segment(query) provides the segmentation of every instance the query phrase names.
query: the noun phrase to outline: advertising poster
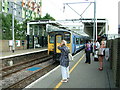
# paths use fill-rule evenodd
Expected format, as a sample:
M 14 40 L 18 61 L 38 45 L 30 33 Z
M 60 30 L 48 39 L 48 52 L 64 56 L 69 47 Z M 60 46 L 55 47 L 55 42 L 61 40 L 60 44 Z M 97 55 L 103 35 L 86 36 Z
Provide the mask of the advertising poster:
M 20 40 L 16 40 L 16 46 L 19 47 L 20 47 Z

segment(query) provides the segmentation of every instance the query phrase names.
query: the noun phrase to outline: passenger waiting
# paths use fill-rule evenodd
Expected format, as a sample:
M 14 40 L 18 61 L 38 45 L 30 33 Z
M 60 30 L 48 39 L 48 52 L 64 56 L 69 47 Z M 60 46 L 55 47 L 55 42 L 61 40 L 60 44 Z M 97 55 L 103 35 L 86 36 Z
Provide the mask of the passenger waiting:
M 101 44 L 99 49 L 98 52 L 99 65 L 99 68 L 98 68 L 101 72 L 103 69 L 103 61 L 105 54 L 105 46 L 106 48 L 105 43 L 104 41 L 101 41 Z
M 91 50 L 91 43 L 88 41 L 86 41 L 85 50 L 86 55 L 86 59 L 85 63 L 86 63 L 90 64 L 91 62 L 90 56 Z
M 58 49 L 61 50 L 61 55 L 59 61 L 60 59 L 61 71 L 62 75 L 62 79 L 61 82 L 68 82 L 69 76 L 69 59 L 68 55 L 70 52 L 67 46 L 66 47 L 67 42 L 64 40 L 63 39 L 61 43 L 58 47 Z
M 98 55 L 98 50 L 100 47 L 100 45 L 98 41 L 96 40 L 95 39 L 94 46 L 94 51 L 95 49 L 94 54 L 94 61 L 98 61 L 98 56 L 97 53 Z

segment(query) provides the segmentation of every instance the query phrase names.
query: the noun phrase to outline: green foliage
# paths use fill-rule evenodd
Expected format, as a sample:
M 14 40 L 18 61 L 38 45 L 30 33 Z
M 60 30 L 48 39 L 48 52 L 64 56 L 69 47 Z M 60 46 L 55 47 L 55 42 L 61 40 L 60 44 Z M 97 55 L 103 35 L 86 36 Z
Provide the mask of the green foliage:
M 9 14 L 5 16 L 3 13 L 2 16 L 2 39 L 4 40 L 8 40 L 12 39 L 12 26 L 11 28 L 12 24 L 12 16 L 13 15 Z
M 55 19 L 51 16 L 49 15 L 51 14 L 45 13 L 47 14 L 43 17 L 35 18 L 35 20 L 50 20 L 55 21 Z
M 47 13 L 42 19 L 46 19 L 54 21 L 56 20 L 54 18 L 50 16 L 51 15 Z
M 2 28 L 1 29 L 3 30 L 0 31 L 2 34 L 0 35 L 0 39 L 3 40 L 11 40 L 12 38 L 12 14 L 6 14 L 8 15 L 0 14 L 0 18 L 2 25 L 1 24 Z M 16 19 L 14 19 L 14 30 L 15 34 L 14 32 L 15 36 L 15 40 L 25 40 L 26 38 L 27 23 L 27 21 L 30 21 L 32 19 L 27 19 L 24 21 L 23 21 L 22 25 L 21 23 L 20 25 Z M 42 19 L 42 17 L 36 18 L 34 19 L 37 20 L 51 20 L 55 21 L 56 20 L 47 13 Z
M 12 14 L 8 14 L 5 16 L 4 14 L 0 14 L 2 22 L 2 40 L 11 40 L 12 38 Z M 14 30 L 15 34 L 14 32 L 15 36 L 15 40 L 19 40 L 26 39 L 22 37 L 25 37 L 25 34 L 23 34 L 23 31 L 21 27 L 22 27 L 22 24 L 18 24 L 18 22 L 15 18 L 14 21 Z
M 22 28 L 18 31 L 21 33 L 18 34 L 22 34 L 20 36 L 22 37 L 18 37 L 22 39 L 20 40 L 25 40 L 26 38 L 27 26 L 27 21 L 30 21 L 30 19 L 27 19 L 24 21 L 23 22 L 20 26 Z
M 2 14 L 0 14 L 0 41 L 2 38 Z

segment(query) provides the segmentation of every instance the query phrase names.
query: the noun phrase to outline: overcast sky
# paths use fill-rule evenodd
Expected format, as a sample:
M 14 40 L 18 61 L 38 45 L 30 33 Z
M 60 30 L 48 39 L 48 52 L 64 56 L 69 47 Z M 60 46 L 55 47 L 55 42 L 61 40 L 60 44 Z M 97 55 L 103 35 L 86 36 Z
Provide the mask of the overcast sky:
M 74 4 L 70 4 L 69 3 L 70 7 L 66 5 L 65 6 L 64 13 L 63 10 L 63 5 L 64 7 L 63 3 L 78 2 L 91 1 L 95 1 L 93 0 L 42 0 L 42 12 L 43 16 L 47 13 L 48 13 L 57 20 L 73 19 L 77 19 L 81 17 L 77 14 L 71 9 L 69 8 L 71 7 L 80 14 L 82 14 L 82 13 L 89 4 L 90 3 L 84 3 Z M 118 1 L 120 1 L 120 0 L 96 0 L 96 17 L 99 18 L 104 18 L 108 20 L 109 28 L 109 33 L 112 34 L 116 34 L 118 31 Z M 85 18 L 93 18 L 94 16 L 94 4 L 91 4 L 84 14 L 83 15 L 82 17 Z
M 118 7 L 118 23 L 120 26 L 120 2 L 119 0 Z

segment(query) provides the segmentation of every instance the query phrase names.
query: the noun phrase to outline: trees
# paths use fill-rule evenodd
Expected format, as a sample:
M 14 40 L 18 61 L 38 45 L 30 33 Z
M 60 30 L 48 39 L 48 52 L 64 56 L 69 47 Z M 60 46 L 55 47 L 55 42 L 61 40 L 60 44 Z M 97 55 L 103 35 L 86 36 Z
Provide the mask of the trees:
M 12 14 L 6 14 L 8 15 L 1 14 L 2 22 L 2 38 L 0 39 L 5 40 L 11 40 L 12 38 Z M 20 26 L 19 28 L 20 24 L 18 24 L 18 22 L 15 18 L 14 23 L 15 28 L 14 26 L 15 34 L 15 39 L 19 39 L 16 37 L 19 30 L 20 30 Z
M 10 14 L 4 15 L 3 13 L 1 14 L 0 15 L 1 20 L 2 26 L 1 24 L 2 28 L 1 27 L 2 31 L 2 35 L 1 33 L 2 36 L 0 36 L 0 40 L 11 40 L 12 38 L 12 14 Z M 23 24 L 19 24 L 19 23 L 15 18 L 14 21 L 14 28 L 15 36 L 15 40 L 25 40 L 26 38 L 27 23 L 27 21 L 30 21 L 32 19 L 26 19 L 26 20 L 21 23 Z M 35 20 L 56 20 L 47 13 L 43 18 L 41 17 L 33 19 Z
M 46 19 L 54 21 L 56 20 L 51 16 L 49 15 L 51 14 L 46 13 L 46 15 L 41 19 Z
M 2 20 L 2 39 L 4 40 L 8 40 L 12 39 L 12 26 L 11 28 L 12 24 L 12 16 L 13 15 L 9 14 L 5 16 L 2 12 L 1 16 Z
M 1 27 L 2 31 L 2 37 L 0 39 L 3 40 L 11 40 L 12 38 L 12 14 L 6 14 L 8 15 L 0 14 L 0 15 L 2 22 L 1 20 L 2 25 L 2 29 Z M 24 24 L 19 24 L 19 23 L 15 18 L 14 21 L 14 30 L 15 34 L 14 32 L 15 38 L 15 40 L 25 40 L 26 39 L 25 32 L 26 30 L 23 28 Z
M 50 20 L 55 21 L 55 19 L 51 16 L 49 15 L 51 14 L 46 13 L 46 15 L 42 17 L 36 18 L 34 19 L 37 20 Z

